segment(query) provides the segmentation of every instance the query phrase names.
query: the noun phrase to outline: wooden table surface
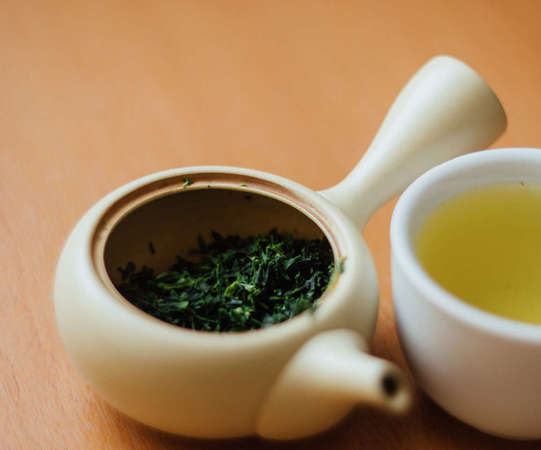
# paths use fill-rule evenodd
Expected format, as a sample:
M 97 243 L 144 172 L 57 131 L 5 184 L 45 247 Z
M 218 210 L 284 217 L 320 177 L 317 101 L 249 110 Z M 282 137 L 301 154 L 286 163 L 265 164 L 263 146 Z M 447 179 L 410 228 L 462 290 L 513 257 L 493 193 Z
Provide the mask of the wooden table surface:
M 441 52 L 454 55 L 476 68 L 499 95 L 508 114 L 510 128 L 495 146 L 541 146 L 541 1 L 458 0 L 360 1 L 167 1 L 27 2 L 3 0 L 0 7 L 0 229 L 2 235 L 0 301 L 0 449 L 257 449 L 261 448 L 342 449 L 498 449 L 539 448 L 541 443 L 520 443 L 489 437 L 451 418 L 417 390 L 414 411 L 399 420 L 368 410 L 355 411 L 335 429 L 314 438 L 285 445 L 256 439 L 216 442 L 192 440 L 159 433 L 122 416 L 95 395 L 71 367 L 56 330 L 52 298 L 54 270 L 63 242 L 78 218 L 104 194 L 131 179 L 166 168 L 205 164 L 244 166 L 280 174 L 318 190 L 339 181 L 362 155 L 401 86 L 430 57 Z M 407 367 L 396 337 L 391 299 L 388 230 L 393 201 L 375 214 L 364 232 L 380 275 L 381 303 L 373 352 Z

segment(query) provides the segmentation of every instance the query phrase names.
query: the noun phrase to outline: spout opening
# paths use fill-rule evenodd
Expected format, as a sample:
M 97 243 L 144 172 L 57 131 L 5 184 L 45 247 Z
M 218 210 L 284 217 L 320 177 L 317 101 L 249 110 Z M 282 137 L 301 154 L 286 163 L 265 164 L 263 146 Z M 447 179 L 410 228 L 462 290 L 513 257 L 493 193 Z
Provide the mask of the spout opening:
M 386 374 L 381 381 L 381 386 L 385 395 L 391 398 L 398 393 L 400 384 L 400 380 L 392 374 Z
M 409 408 L 411 401 L 410 389 L 406 380 L 399 372 L 391 369 L 383 373 L 383 374 L 380 380 L 380 387 L 386 408 L 397 413 L 403 412 Z

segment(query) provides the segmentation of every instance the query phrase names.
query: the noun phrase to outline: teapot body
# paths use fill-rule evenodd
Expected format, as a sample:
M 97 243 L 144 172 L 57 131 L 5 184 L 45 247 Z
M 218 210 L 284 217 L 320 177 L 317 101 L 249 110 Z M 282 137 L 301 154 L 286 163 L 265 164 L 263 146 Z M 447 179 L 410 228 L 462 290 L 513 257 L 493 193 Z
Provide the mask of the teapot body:
M 368 340 L 374 330 L 377 308 L 377 280 L 371 257 L 359 232 L 343 215 L 320 195 L 290 181 L 267 174 L 243 169 L 206 167 L 171 170 L 139 179 L 117 190 L 97 203 L 78 223 L 68 239 L 58 264 L 54 294 L 56 315 L 61 336 L 72 361 L 92 387 L 109 403 L 130 417 L 156 428 L 181 435 L 204 438 L 227 438 L 256 434 L 257 420 L 269 393 L 283 368 L 304 343 L 321 331 L 342 328 L 353 330 Z M 316 311 L 308 311 L 287 321 L 265 329 L 231 333 L 216 333 L 187 330 L 160 321 L 134 307 L 117 293 L 107 271 L 102 270 L 107 251 L 107 244 L 115 227 L 114 210 L 128 198 L 139 197 L 141 192 L 164 198 L 163 186 L 169 183 L 169 195 L 177 193 L 180 199 L 190 193 L 177 182 L 188 175 L 196 182 L 188 188 L 196 191 L 208 182 L 199 178 L 201 173 L 212 174 L 223 173 L 249 177 L 252 181 L 249 187 L 256 189 L 254 179 L 264 180 L 267 185 L 277 183 L 323 213 L 333 225 L 332 235 L 344 263 L 344 270 L 328 289 Z M 354 401 L 341 405 L 331 422 L 336 422 L 352 408 Z M 127 216 L 129 209 L 153 200 L 145 198 L 120 212 L 118 216 Z M 167 233 L 163 233 L 164 245 L 169 245 Z M 154 236 L 156 248 L 160 248 L 159 236 Z M 128 255 L 131 250 L 126 242 L 122 242 Z M 230 187 L 239 187 L 236 178 Z M 228 187 L 221 184 L 218 190 Z

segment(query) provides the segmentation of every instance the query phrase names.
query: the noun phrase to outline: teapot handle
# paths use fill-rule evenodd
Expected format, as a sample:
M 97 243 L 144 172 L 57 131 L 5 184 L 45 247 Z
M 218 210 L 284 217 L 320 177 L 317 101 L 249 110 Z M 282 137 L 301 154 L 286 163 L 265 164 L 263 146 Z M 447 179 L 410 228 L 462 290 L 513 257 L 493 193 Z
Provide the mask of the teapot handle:
M 391 412 L 398 413 L 406 411 L 411 403 L 411 388 L 401 370 L 391 363 L 367 354 L 368 346 L 362 337 L 354 331 L 343 329 L 321 332 L 302 346 L 282 370 L 264 403 L 257 421 L 257 433 L 263 437 L 280 440 L 296 439 L 311 435 L 331 427 L 341 419 L 357 404 L 373 406 Z
M 505 131 L 507 122 L 505 113 L 496 95 L 477 73 L 463 62 L 448 56 L 437 56 L 424 65 L 411 79 L 398 96 L 388 113 L 373 141 L 361 160 L 343 181 L 331 188 L 320 192 L 325 197 L 346 212 L 355 222 L 361 230 L 372 214 L 383 204 L 401 191 L 419 175 L 434 166 L 459 155 L 486 148 Z

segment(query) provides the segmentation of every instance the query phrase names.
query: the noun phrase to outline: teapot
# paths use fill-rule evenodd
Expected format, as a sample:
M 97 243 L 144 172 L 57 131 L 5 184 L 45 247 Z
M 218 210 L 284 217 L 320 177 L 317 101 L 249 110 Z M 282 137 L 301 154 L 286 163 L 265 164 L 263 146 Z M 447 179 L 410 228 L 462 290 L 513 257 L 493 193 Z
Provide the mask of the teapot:
M 126 415 L 149 426 L 172 433 L 199 438 L 229 438 L 254 435 L 280 440 L 300 438 L 324 431 L 342 419 L 355 405 L 365 405 L 396 413 L 405 412 L 411 402 L 411 389 L 402 371 L 393 364 L 368 354 L 378 309 L 378 285 L 374 262 L 360 232 L 374 211 L 429 168 L 458 155 L 487 147 L 506 129 L 506 116 L 499 101 L 488 85 L 469 66 L 449 56 L 437 56 L 419 70 L 400 93 L 368 150 L 350 174 L 336 186 L 317 192 L 283 177 L 245 168 L 206 166 L 172 169 L 142 177 L 119 188 L 101 199 L 80 219 L 67 240 L 58 262 L 54 289 L 55 311 L 58 328 L 71 361 L 99 396 Z M 307 311 L 284 322 L 261 329 L 239 332 L 207 332 L 180 328 L 157 319 L 133 306 L 115 288 L 121 278 L 117 268 L 129 261 L 166 270 L 177 254 L 188 254 L 198 235 L 210 231 L 245 236 L 268 232 L 272 227 L 305 238 L 327 238 L 335 260 L 343 269 L 333 279 L 313 311 Z M 150 241 L 155 251 L 148 251 Z

